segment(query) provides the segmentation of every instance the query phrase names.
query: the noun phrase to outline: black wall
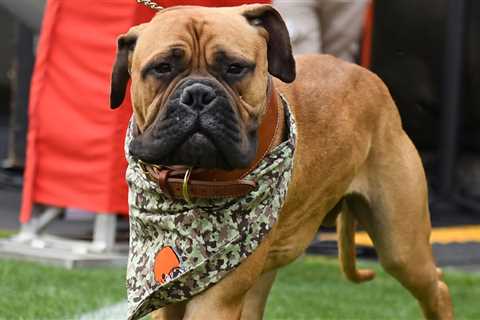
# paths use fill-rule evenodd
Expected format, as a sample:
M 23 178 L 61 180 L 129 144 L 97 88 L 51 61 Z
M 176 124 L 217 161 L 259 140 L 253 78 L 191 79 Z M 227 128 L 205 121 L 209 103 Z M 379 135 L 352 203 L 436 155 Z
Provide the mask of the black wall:
M 385 1 L 377 0 L 375 4 L 373 45 L 372 52 L 372 68 L 387 84 L 399 108 L 405 128 L 418 148 L 425 150 L 437 150 L 441 127 L 441 117 L 445 55 L 445 44 L 447 9 L 447 0 L 405 0 Z M 460 133 L 460 150 L 480 152 L 480 0 L 469 0 L 467 4 L 465 27 L 465 61 L 462 94 L 462 103 Z

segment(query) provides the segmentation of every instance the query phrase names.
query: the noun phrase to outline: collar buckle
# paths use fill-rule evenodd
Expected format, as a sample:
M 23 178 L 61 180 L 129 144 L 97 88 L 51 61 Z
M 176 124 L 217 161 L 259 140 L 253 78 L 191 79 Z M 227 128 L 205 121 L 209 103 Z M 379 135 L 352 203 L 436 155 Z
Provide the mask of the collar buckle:
M 192 167 L 188 167 L 188 168 L 185 173 L 183 180 L 182 189 L 182 195 L 184 199 L 187 203 L 191 205 L 192 203 L 188 187 L 188 184 L 192 170 Z

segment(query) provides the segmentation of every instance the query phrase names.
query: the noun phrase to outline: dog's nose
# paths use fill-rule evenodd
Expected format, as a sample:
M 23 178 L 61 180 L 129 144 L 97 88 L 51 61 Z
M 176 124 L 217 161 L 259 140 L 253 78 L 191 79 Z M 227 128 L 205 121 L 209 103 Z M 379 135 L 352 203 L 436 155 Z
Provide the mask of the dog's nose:
M 215 100 L 216 96 L 214 89 L 206 85 L 200 83 L 196 83 L 192 85 L 185 88 L 182 93 L 180 99 L 181 103 L 188 106 L 194 110 L 198 112 L 202 111 L 206 107 L 214 100 Z

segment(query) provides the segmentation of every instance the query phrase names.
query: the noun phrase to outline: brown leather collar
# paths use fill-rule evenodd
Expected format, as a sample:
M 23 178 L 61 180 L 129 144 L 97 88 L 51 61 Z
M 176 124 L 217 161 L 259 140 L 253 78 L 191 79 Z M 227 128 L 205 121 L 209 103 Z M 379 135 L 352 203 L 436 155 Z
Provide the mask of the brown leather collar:
M 216 198 L 239 197 L 245 195 L 254 189 L 256 185 L 255 181 L 244 180 L 243 178 L 256 168 L 260 162 L 274 146 L 274 142 L 279 140 L 282 134 L 280 122 L 283 114 L 279 108 L 277 93 L 273 85 L 273 81 L 269 80 L 268 92 L 269 98 L 266 111 L 261 124 L 258 130 L 258 145 L 255 159 L 248 168 L 228 171 L 224 170 L 210 170 L 191 168 L 184 166 L 163 166 L 144 163 L 140 162 L 142 168 L 149 179 L 156 182 L 164 193 L 172 198 L 179 199 L 183 199 L 190 203 L 191 198 Z

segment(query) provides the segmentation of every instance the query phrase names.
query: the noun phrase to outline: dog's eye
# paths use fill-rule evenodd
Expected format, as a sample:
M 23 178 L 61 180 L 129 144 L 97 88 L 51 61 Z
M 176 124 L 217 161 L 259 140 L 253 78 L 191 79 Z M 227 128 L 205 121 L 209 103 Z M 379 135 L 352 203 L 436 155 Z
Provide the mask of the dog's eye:
M 226 72 L 231 75 L 239 75 L 243 73 L 245 70 L 247 68 L 239 64 L 230 64 L 227 69 Z
M 166 74 L 171 72 L 172 70 L 172 66 L 168 63 L 161 63 L 153 67 L 153 71 L 158 74 Z

